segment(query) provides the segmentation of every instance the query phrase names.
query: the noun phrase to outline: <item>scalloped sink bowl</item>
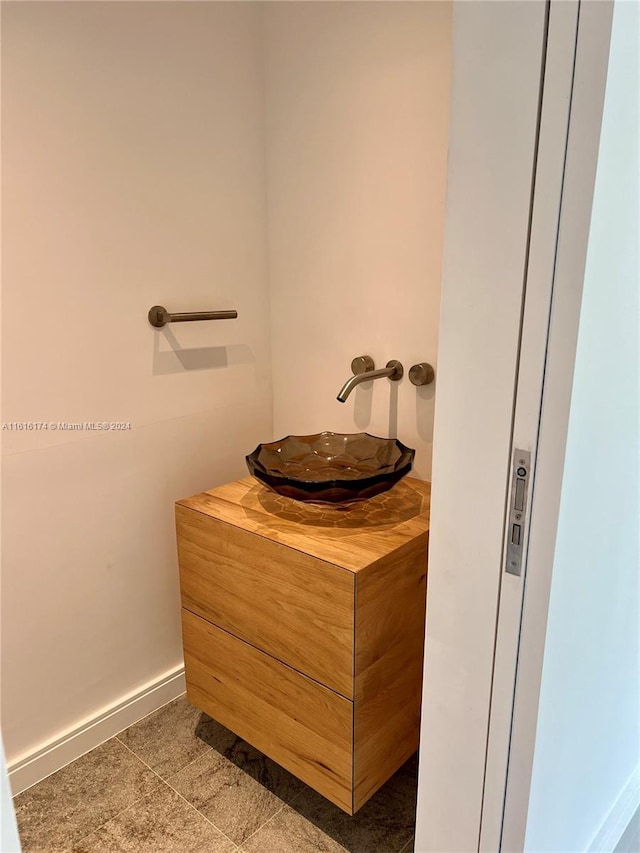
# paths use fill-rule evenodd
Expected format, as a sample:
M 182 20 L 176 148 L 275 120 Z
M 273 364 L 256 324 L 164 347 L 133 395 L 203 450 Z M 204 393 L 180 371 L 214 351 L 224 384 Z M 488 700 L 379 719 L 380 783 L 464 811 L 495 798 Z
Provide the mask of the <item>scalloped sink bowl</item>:
M 305 436 L 288 436 L 277 441 L 259 445 L 246 459 L 250 473 L 279 494 L 298 500 L 317 503 L 340 504 L 367 499 L 389 489 L 411 470 L 415 452 L 396 439 L 385 439 L 365 433 L 347 434 L 324 432 Z

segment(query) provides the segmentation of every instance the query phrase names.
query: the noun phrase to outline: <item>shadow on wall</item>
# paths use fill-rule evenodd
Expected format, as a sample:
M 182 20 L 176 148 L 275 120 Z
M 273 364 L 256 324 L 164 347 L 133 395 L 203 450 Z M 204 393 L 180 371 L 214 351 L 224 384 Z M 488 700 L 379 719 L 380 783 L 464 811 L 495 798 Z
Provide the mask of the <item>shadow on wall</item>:
M 354 424 L 363 431 L 367 431 L 371 420 L 372 407 L 373 381 L 362 384 L 355 389 Z M 398 385 L 401 383 L 395 382 L 389 382 L 389 414 L 388 437 L 393 438 L 398 438 Z
M 416 387 L 416 421 L 418 434 L 422 440 L 429 443 L 433 443 L 434 405 L 436 379 L 428 385 Z
M 417 432 L 421 439 L 428 443 L 432 443 L 433 437 L 435 381 L 426 386 L 419 386 L 415 388 L 416 396 L 416 426 Z M 373 382 L 368 382 L 358 386 L 355 390 L 354 423 L 360 430 L 367 431 L 371 421 L 372 409 L 372 392 Z M 398 438 L 398 409 L 399 383 L 390 383 L 388 437 Z
M 152 369 L 153 375 L 165 375 L 189 371 L 212 370 L 240 364 L 250 364 L 255 362 L 255 356 L 247 345 L 237 345 L 183 348 L 172 331 L 168 328 L 164 328 L 153 333 L 153 344 Z M 161 350 L 160 345 L 163 336 L 171 349 Z
M 368 381 L 355 388 L 355 401 L 353 417 L 355 425 L 361 430 L 366 431 L 371 420 L 372 408 L 372 395 L 373 381 Z

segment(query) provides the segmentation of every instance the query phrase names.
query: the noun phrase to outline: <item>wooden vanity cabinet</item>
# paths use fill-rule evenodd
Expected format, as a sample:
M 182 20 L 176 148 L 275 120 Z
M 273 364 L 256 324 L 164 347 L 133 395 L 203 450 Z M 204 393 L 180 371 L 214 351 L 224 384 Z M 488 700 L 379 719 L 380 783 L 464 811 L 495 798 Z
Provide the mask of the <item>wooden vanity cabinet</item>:
M 417 748 L 420 712 L 429 518 L 429 484 L 407 477 L 386 493 L 345 509 L 318 507 L 279 496 L 249 477 L 177 502 L 176 516 L 187 693 L 189 701 L 280 764 L 350 814 L 356 812 Z

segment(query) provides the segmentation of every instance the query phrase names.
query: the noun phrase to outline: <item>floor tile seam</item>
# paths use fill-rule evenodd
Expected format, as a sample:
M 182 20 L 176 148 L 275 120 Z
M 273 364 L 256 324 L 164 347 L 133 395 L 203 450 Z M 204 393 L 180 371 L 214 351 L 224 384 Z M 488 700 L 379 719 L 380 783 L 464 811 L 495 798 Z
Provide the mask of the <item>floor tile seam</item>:
M 202 818 L 224 837 L 232 843 L 235 850 L 239 846 L 221 829 L 172 786 L 149 765 L 133 752 L 124 742 L 123 746 L 133 755 L 159 779 L 164 786 L 174 793 L 189 806 L 189 808 Z
M 277 800 L 281 802 L 281 805 L 275 813 L 270 817 L 253 832 L 239 845 L 236 841 L 236 846 L 240 847 L 244 843 L 264 826 L 270 820 L 287 805 L 290 805 L 298 799 L 306 791 L 301 790 L 294 794 L 292 798 L 288 801 L 284 799 L 280 796 L 271 791 L 267 788 L 266 790 L 274 796 Z M 209 751 L 204 752 L 199 756 L 190 762 L 178 771 L 167 778 L 160 777 L 169 787 L 177 793 L 184 799 L 183 795 L 174 786 L 171 781 L 173 779 L 179 775 L 188 767 L 195 763 L 206 755 L 210 752 L 216 752 L 213 748 L 207 745 L 207 750 Z M 235 767 L 243 773 L 242 768 L 237 765 L 232 761 L 225 756 L 220 753 L 218 753 L 227 763 L 233 767 Z M 202 814 L 206 817 L 201 811 L 194 806 L 198 812 Z M 210 820 L 208 821 L 215 826 L 214 822 Z M 260 784 L 258 780 L 254 780 Z M 223 834 L 227 834 L 223 832 Z
M 233 842 L 237 848 L 241 848 L 249 839 L 258 832 L 271 820 L 281 811 L 287 806 L 291 804 L 284 800 L 279 796 L 271 791 L 269 791 L 279 802 L 280 800 L 281 805 L 273 815 L 272 815 L 266 820 L 245 839 L 241 843 Z M 203 815 L 213 826 L 221 832 L 228 838 L 230 837 L 222 830 L 221 830 L 210 820 L 198 809 L 190 803 L 189 804 L 198 811 L 198 813 Z M 181 793 L 176 789 L 172 786 L 169 780 L 162 780 L 183 799 L 185 799 Z M 294 796 L 294 800 L 298 798 L 303 792 L 300 792 Z M 237 766 L 231 761 L 229 763 L 233 766 Z M 174 776 L 178 775 L 177 772 Z M 242 768 L 237 768 L 240 770 Z M 234 839 L 229 839 L 232 841 Z M 189 802 L 188 800 L 185 801 Z M 195 762 L 190 762 L 193 763 Z M 245 771 L 240 771 L 243 772 Z M 173 778 L 175 777 L 170 777 Z M 265 789 L 268 790 L 270 789 Z
M 289 802 L 283 799 L 276 794 L 274 795 L 282 804 L 278 810 L 245 839 L 239 845 L 234 841 L 210 819 L 179 792 L 173 785 L 170 780 L 175 778 L 184 770 L 211 752 L 216 751 L 206 743 L 207 750 L 202 753 L 178 771 L 167 778 L 161 776 L 125 743 L 116 736 L 120 743 L 133 754 L 160 779 L 166 785 L 208 821 L 216 829 L 238 847 L 240 847 L 258 832 L 286 806 L 296 801 L 304 792 L 304 790 L 297 792 Z M 228 763 L 233 765 L 233 761 Z
M 299 791 L 293 795 L 293 797 L 289 802 L 268 789 L 267 789 L 279 802 L 280 800 L 281 804 L 276 813 L 270 817 L 253 832 L 245 840 L 245 841 L 261 829 L 267 822 L 286 806 L 289 805 L 298 799 L 304 792 L 303 790 Z M 203 753 L 184 767 L 179 771 L 178 771 L 171 776 L 166 779 L 163 779 L 164 782 L 170 786 L 172 790 L 173 790 L 177 793 L 182 797 L 182 794 L 174 786 L 171 781 L 173 779 L 180 774 L 184 770 L 188 767 L 195 763 L 206 755 L 210 752 L 216 752 L 212 747 L 208 747 L 208 751 Z M 237 765 L 232 761 L 223 755 L 218 753 L 221 757 L 225 759 L 226 762 L 233 767 L 235 767 L 243 773 L 242 768 Z M 239 844 L 237 842 L 233 842 L 239 847 L 244 843 L 244 841 Z M 212 820 L 208 822 L 215 826 Z M 194 806 L 199 813 L 201 813 L 199 809 Z
M 202 758 L 210 752 L 214 751 L 211 746 L 203 742 L 203 746 L 206 747 L 198 756 L 189 762 L 166 778 L 162 776 L 153 768 L 149 765 L 129 746 L 116 735 L 116 739 L 131 752 L 160 778 L 166 782 L 176 776 L 184 770 Z
M 78 838 L 73 840 L 70 848 L 64 848 L 64 853 L 68 853 L 72 851 L 73 847 L 80 843 L 101 829 L 113 820 L 115 820 L 131 808 L 147 798 L 151 794 L 147 793 L 137 797 L 105 820 L 97 825 L 92 829 Z M 102 744 L 80 757 L 83 758 L 90 754 L 104 744 Z M 135 753 L 131 753 L 146 767 L 149 767 Z M 115 736 L 114 739 L 118 740 L 124 748 L 131 752 L 126 745 Z M 75 763 L 73 760 L 67 767 L 69 767 Z
M 290 806 L 300 798 L 303 794 L 307 792 L 308 788 L 306 789 L 302 789 L 295 793 L 291 799 L 287 802 L 285 800 L 285 804 L 290 805 Z
M 402 853 L 409 848 L 411 844 L 414 840 L 413 835 L 412 836 L 403 846 L 398 852 L 398 853 Z
M 240 853 L 241 853 L 244 847 L 248 842 L 268 825 L 279 814 L 286 808 L 288 804 L 282 800 L 282 806 L 269 818 L 258 828 L 248 836 L 243 841 L 239 848 Z
M 292 808 L 291 802 L 287 803 L 285 802 L 281 808 L 275 813 L 263 824 L 242 842 L 237 853 L 243 853 L 245 844 L 246 844 L 255 836 L 260 832 L 283 811 L 287 807 L 291 808 L 295 812 L 296 810 Z M 325 835 L 328 835 L 316 825 L 298 812 L 295 813 L 301 817 Z M 348 853 L 347 848 L 344 848 L 340 843 L 336 841 L 342 850 Z M 295 799 L 296 799 L 304 792 L 300 792 Z M 404 850 L 403 846 L 402 850 Z M 402 853 L 402 851 L 398 852 Z
M 84 835 L 79 838 L 74 840 L 70 848 L 65 848 L 64 853 L 71 853 L 71 852 L 75 846 L 88 838 L 92 835 L 100 830 L 112 821 L 118 818 L 134 806 L 138 804 L 151 795 L 147 793 L 129 803 L 123 808 L 111 816 L 106 820 Z

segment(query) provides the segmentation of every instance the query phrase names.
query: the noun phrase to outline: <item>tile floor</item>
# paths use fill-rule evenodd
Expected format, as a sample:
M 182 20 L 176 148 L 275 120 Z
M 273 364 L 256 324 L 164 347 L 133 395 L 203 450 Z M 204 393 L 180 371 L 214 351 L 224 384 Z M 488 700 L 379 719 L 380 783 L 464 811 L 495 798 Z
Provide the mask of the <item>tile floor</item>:
M 183 695 L 15 798 L 16 812 L 24 853 L 245 853 L 412 853 L 415 815 L 417 763 L 414 755 L 354 817 L 350 817 L 235 735 L 191 706 Z

